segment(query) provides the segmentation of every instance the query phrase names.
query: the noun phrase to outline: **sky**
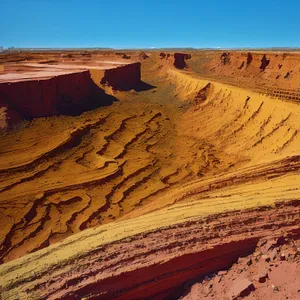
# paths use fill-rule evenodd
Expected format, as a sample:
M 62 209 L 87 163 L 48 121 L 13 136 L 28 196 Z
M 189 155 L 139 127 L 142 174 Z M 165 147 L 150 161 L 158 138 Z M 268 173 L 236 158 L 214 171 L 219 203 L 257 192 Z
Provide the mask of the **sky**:
M 0 0 L 1 13 L 0 22 L 0 46 L 22 48 L 41 48 L 45 47 L 64 48 L 80 48 L 99 47 L 122 48 L 161 48 L 165 47 L 224 48 L 236 48 L 251 47 L 255 48 L 270 47 L 300 47 L 300 0 L 188 0 L 22 0 Z

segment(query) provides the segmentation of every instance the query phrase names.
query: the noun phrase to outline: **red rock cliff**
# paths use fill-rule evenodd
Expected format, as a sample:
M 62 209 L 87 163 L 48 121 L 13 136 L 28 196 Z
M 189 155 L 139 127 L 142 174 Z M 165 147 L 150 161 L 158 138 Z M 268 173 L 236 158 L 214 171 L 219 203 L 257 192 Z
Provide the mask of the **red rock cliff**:
M 111 69 L 105 70 L 103 79 L 102 79 L 101 83 L 110 85 L 113 88 L 117 90 L 128 90 L 133 89 L 139 86 L 141 82 L 141 62 L 136 62 L 138 63 L 134 63 L 126 65 Z
M 87 110 L 111 103 L 113 97 L 106 95 L 102 89 L 96 86 L 90 76 L 90 71 L 80 71 L 75 73 L 67 74 L 41 79 L 35 79 L 11 82 L 4 82 L 0 84 L 0 107 L 5 112 L 1 114 L 2 124 L 10 125 L 14 124 L 21 119 L 31 119 L 37 117 L 43 117 L 63 114 L 70 115 L 77 115 Z

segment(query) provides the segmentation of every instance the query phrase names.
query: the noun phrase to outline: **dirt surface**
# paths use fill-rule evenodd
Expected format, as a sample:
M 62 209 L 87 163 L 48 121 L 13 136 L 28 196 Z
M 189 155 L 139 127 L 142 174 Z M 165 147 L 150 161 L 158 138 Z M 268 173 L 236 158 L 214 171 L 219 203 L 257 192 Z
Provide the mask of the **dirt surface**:
M 197 283 L 193 284 L 186 296 L 181 297 L 182 300 L 211 299 L 236 299 L 240 298 L 247 299 L 299 299 L 300 251 L 300 245 L 299 240 L 287 239 L 282 236 L 269 240 L 263 239 L 259 241 L 258 245 L 254 252 L 250 255 L 239 259 L 227 270 L 223 270 L 209 276 L 207 276 Z M 188 286 L 184 287 L 189 290 Z
M 25 70 L 54 68 L 58 70 L 88 67 L 92 79 L 108 95 L 116 99 L 110 105 L 87 111 L 77 116 L 61 115 L 22 121 L 11 128 L 0 133 L 0 259 L 3 264 L 0 268 L 3 299 L 180 299 L 201 299 L 205 296 L 215 299 L 232 299 L 245 296 L 251 299 L 267 299 L 270 295 L 275 299 L 297 299 L 299 292 L 296 288 L 288 290 L 288 284 L 299 281 L 299 257 L 295 249 L 299 247 L 300 129 L 300 108 L 298 100 L 300 55 L 296 53 L 233 53 L 195 51 L 187 53 L 177 53 L 177 64 L 173 54 L 151 51 L 146 53 L 134 52 L 118 53 L 110 51 L 104 52 L 39 53 L 0 55 L 0 62 L 7 71 L 18 74 L 18 68 Z M 103 80 L 103 71 L 98 72 L 105 64 L 118 65 L 124 61 L 124 65 L 140 62 L 142 75 L 140 87 L 126 91 L 112 85 L 133 73 L 111 73 Z M 270 240 L 284 238 L 284 243 L 263 253 L 262 239 Z M 268 279 L 264 282 L 255 281 L 262 269 L 268 269 Z M 269 255 L 276 247 L 277 255 L 275 260 L 263 261 L 262 255 Z M 249 258 L 253 262 L 250 266 L 242 264 Z M 286 255 L 286 260 L 279 260 L 282 252 Z M 286 274 L 290 281 L 277 275 Z M 289 69 L 291 74 L 284 78 Z

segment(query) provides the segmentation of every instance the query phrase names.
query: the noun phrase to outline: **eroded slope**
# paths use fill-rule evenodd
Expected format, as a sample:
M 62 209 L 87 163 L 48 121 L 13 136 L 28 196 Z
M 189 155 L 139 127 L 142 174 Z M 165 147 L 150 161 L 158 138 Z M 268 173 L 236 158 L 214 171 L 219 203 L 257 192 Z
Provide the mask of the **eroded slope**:
M 144 81 L 150 84 L 142 91 L 112 92 L 119 101 L 111 106 L 88 112 L 76 118 L 64 117 L 37 120 L 2 136 L 0 143 L 2 148 L 0 201 L 1 205 L 1 258 L 3 262 L 11 261 L 30 252 L 40 251 L 3 265 L 0 271 L 8 276 L 4 286 L 4 295 L 9 299 L 20 293 L 33 299 L 86 297 L 91 299 L 140 298 L 162 299 L 171 295 L 183 295 L 181 286 L 183 282 L 230 266 L 238 257 L 251 253 L 261 237 L 283 234 L 297 240 L 299 227 L 300 149 L 299 126 L 300 109 L 298 103 L 271 98 L 246 87 L 242 79 L 238 88 L 236 79 L 234 85 L 201 76 L 192 67 L 193 57 L 188 61 L 189 69 L 175 70 L 170 55 L 163 59 L 154 53 L 143 65 Z M 78 233 L 89 227 L 96 228 Z M 21 274 L 16 280 L 15 273 Z

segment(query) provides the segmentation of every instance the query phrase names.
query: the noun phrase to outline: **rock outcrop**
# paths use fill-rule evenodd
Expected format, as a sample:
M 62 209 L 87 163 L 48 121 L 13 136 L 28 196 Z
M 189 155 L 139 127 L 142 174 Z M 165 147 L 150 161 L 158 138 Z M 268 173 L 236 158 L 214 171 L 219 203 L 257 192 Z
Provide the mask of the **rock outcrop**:
M 113 97 L 109 96 L 92 81 L 89 71 L 80 71 L 78 72 L 38 79 L 22 80 L 0 83 L 0 107 L 6 108 L 5 122 L 8 126 L 14 124 L 21 119 L 31 119 L 33 118 L 65 114 L 66 115 L 77 115 L 87 110 L 111 103 Z
M 260 68 L 262 72 L 265 71 L 266 67 L 269 65 L 270 61 L 271 60 L 267 59 L 266 55 L 264 55 L 261 61 L 261 63 Z
M 139 57 L 142 59 L 146 59 L 150 57 L 144 52 L 141 52 L 139 55 Z
M 122 58 L 125 59 L 130 59 L 132 57 L 130 55 L 124 54 L 123 54 Z
M 197 72 L 207 78 L 211 78 L 221 82 L 224 82 L 238 86 L 242 86 L 246 88 L 286 100 L 300 101 L 299 78 L 297 75 L 300 67 L 300 60 L 298 54 L 292 52 L 288 53 L 265 51 L 256 51 L 250 52 L 238 51 L 224 52 L 216 51 L 206 52 L 204 51 L 197 54 L 193 54 L 193 58 L 189 63 L 189 69 Z
M 174 53 L 174 66 L 179 69 L 184 69 L 187 65 L 186 66 L 186 61 L 184 60 L 189 59 L 191 58 L 191 55 L 190 54 L 180 53 Z
M 129 90 L 139 87 L 141 83 L 141 65 L 139 62 L 130 64 L 122 65 L 118 67 L 105 70 L 82 70 L 71 72 L 66 72 L 66 74 L 55 75 L 46 77 L 5 81 L 0 82 L 0 93 L 1 123 L 0 128 L 6 128 L 18 122 L 22 119 L 30 119 L 38 117 L 42 117 L 58 115 L 78 115 L 87 110 L 93 109 L 97 107 L 107 105 L 113 103 L 114 97 L 107 95 L 101 87 L 100 83 L 109 85 L 116 90 Z M 95 73 L 99 78 L 95 79 Z
M 246 257 L 240 258 L 227 270 L 217 272 L 204 278 L 200 278 L 190 287 L 186 289 L 186 293 L 179 299 L 184 300 L 202 299 L 205 298 L 220 300 L 241 299 L 298 299 L 299 289 L 298 278 L 299 280 L 300 247 L 299 235 L 292 238 L 287 238 L 280 236 L 281 237 L 268 239 L 264 238 L 259 241 L 255 251 Z M 283 240 L 283 242 L 278 243 L 279 240 Z
M 223 53 L 220 58 L 221 59 L 221 63 L 224 65 L 226 65 L 230 63 L 230 53 Z
M 107 84 L 116 90 L 124 90 L 124 91 L 133 89 L 138 87 L 141 83 L 141 65 L 140 61 L 135 63 L 129 64 L 115 68 L 109 69 L 104 71 L 104 76 L 101 81 L 102 84 Z

